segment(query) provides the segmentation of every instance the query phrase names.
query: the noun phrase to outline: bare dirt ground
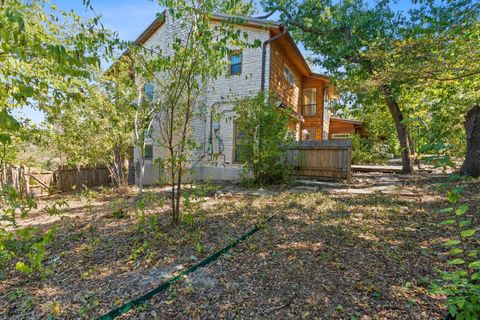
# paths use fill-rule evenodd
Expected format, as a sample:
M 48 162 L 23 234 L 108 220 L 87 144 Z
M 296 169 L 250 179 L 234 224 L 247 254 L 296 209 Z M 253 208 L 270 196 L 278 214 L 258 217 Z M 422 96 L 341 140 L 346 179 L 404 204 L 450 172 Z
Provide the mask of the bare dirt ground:
M 442 195 L 448 185 L 465 184 L 466 200 L 475 204 L 471 211 L 478 212 L 480 180 L 454 182 L 441 175 L 414 175 L 406 177 L 395 175 L 357 175 L 349 186 L 300 186 L 283 190 L 246 190 L 236 187 L 227 187 L 207 197 L 202 209 L 194 215 L 194 226 L 172 226 L 167 212 L 157 203 L 152 203 L 142 216 L 134 206 L 133 190 L 116 193 L 109 190 L 81 195 L 58 196 L 43 200 L 41 206 L 59 199 L 66 199 L 69 204 L 62 217 L 50 217 L 40 210 L 23 223 L 45 228 L 58 224 L 54 240 L 48 248 L 47 264 L 53 271 L 44 277 L 22 275 L 10 270 L 0 282 L 0 319 L 41 319 L 59 311 L 62 319 L 95 318 L 161 284 L 166 278 L 206 257 L 238 237 L 251 227 L 274 213 L 275 218 L 256 234 L 210 265 L 192 274 L 146 304 L 122 316 L 123 319 L 430 319 L 439 319 L 446 314 L 441 298 L 428 294 L 429 282 L 436 277 L 435 268 L 443 266 L 446 260 L 441 243 L 449 235 L 449 230 L 437 224 L 445 218 L 434 211 L 446 205 Z M 112 214 L 112 202 L 124 198 L 130 205 L 127 218 L 119 218 Z M 347 189 L 370 189 L 369 193 L 349 193 Z

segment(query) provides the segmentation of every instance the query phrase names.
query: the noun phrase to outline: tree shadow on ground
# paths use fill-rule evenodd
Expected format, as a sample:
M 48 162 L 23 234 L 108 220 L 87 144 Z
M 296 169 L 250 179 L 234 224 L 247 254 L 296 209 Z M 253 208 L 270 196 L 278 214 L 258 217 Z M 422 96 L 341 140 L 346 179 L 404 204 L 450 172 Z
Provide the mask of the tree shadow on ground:
M 180 284 L 171 293 L 158 297 L 145 312 L 135 312 L 128 317 L 149 315 L 152 311 L 163 316 L 188 319 L 194 315 L 200 318 L 239 318 L 260 319 L 269 318 L 282 319 L 287 318 L 296 319 L 303 318 L 340 319 L 353 317 L 369 319 L 421 319 L 441 317 L 444 312 L 440 301 L 428 295 L 426 291 L 429 280 L 435 276 L 434 267 L 444 261 L 435 252 L 435 247 L 444 236 L 440 228 L 434 228 L 436 218 L 424 208 L 416 208 L 401 199 L 392 199 L 385 196 L 348 198 L 345 202 L 331 199 L 320 194 L 286 196 L 280 214 L 263 230 L 237 248 L 230 254 L 207 268 L 210 278 L 214 279 L 215 286 L 195 285 L 195 274 L 190 282 Z

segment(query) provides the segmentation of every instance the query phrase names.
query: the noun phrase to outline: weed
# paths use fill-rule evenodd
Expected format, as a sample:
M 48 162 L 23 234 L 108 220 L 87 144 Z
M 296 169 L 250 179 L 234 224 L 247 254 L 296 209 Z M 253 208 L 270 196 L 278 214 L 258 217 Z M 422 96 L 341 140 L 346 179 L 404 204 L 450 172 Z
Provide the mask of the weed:
M 128 202 L 124 199 L 122 198 L 118 198 L 113 200 L 109 203 L 109 207 L 111 211 L 112 216 L 117 219 L 121 219 L 126 218 L 130 215 L 128 213 L 129 206 Z

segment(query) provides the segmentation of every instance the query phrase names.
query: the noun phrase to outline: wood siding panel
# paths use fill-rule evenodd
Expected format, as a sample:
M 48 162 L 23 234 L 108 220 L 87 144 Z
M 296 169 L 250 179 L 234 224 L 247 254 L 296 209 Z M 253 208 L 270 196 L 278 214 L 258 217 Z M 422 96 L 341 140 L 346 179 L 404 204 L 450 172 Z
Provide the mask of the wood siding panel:
M 270 53 L 271 58 L 270 73 L 270 90 L 276 95 L 278 99 L 291 108 L 296 112 L 300 112 L 299 105 L 300 107 L 302 84 L 302 77 L 300 72 L 293 62 L 288 57 L 283 47 L 276 42 L 272 42 Z M 284 66 L 286 66 L 290 69 L 294 77 L 294 85 L 292 86 L 284 76 Z
M 304 78 L 303 83 L 303 89 L 312 88 L 317 88 L 317 111 L 316 116 L 312 117 L 304 117 L 304 123 L 302 123 L 301 129 L 308 128 L 316 128 L 316 136 L 311 138 L 313 140 L 322 140 L 323 124 L 324 97 L 324 90 L 325 82 L 320 79 Z M 300 106 L 299 113 L 301 113 L 301 104 L 304 102 L 300 100 Z
M 329 134 L 330 138 L 331 138 L 333 134 L 355 134 L 355 126 L 353 123 L 349 123 L 340 121 L 336 121 L 335 119 L 331 119 L 330 124 L 330 129 Z

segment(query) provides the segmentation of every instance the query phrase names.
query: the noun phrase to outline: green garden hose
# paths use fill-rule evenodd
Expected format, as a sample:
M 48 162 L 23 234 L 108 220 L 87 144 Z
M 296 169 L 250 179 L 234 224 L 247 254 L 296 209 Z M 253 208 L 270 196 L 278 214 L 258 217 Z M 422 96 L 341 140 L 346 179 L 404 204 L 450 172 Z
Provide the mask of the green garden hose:
M 226 253 L 231 249 L 235 247 L 241 242 L 245 240 L 254 234 L 263 227 L 263 225 L 273 219 L 275 216 L 270 216 L 263 223 L 252 228 L 240 237 L 228 245 L 200 262 L 172 277 L 162 284 L 136 299 L 130 301 L 100 317 L 96 320 L 111 320 L 129 311 L 136 306 L 140 305 L 151 299 L 155 295 L 166 290 L 175 282 L 182 279 L 184 276 L 194 272 L 198 269 L 203 267 L 217 260 L 222 255 Z

